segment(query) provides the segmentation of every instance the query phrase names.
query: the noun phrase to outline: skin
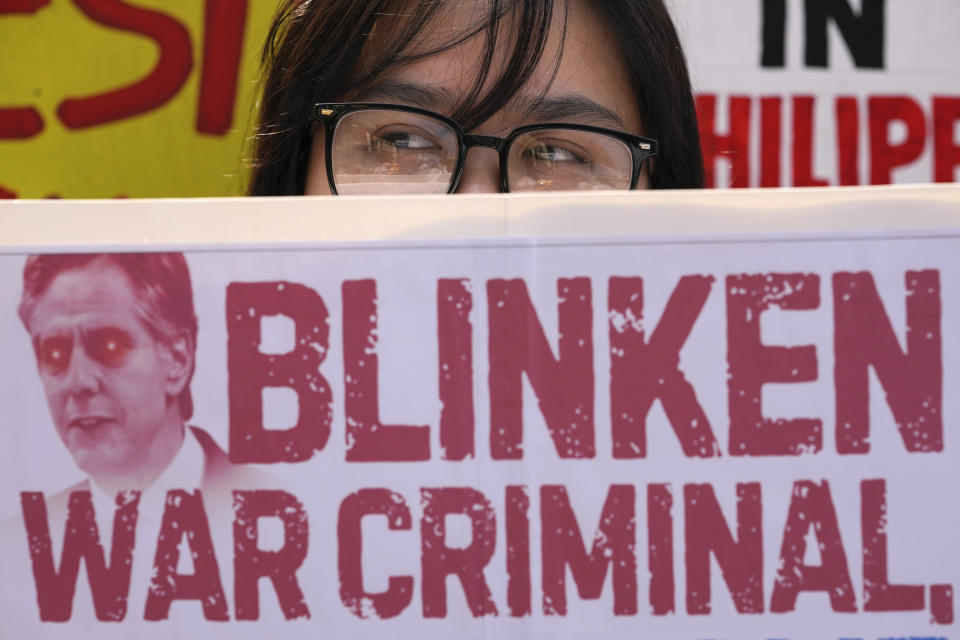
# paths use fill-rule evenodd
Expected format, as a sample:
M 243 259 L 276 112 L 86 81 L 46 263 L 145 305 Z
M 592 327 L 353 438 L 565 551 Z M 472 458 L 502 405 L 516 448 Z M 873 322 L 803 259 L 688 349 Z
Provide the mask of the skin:
M 186 339 L 177 339 L 168 344 L 156 341 L 137 314 L 138 299 L 128 278 L 122 269 L 107 261 L 101 260 L 58 274 L 38 300 L 27 324 L 38 358 L 38 369 L 56 430 L 77 463 L 104 490 L 146 489 L 172 461 L 182 442 L 185 433 L 176 397 L 186 386 L 193 357 Z
M 588 124 L 643 134 L 639 105 L 630 84 L 626 66 L 610 31 L 581 0 L 570 0 L 565 44 L 555 77 L 551 78 L 561 42 L 562 10 L 556 10 L 545 53 L 533 77 L 514 99 L 472 133 L 502 137 L 518 126 L 550 121 Z M 457 47 L 401 68 L 390 68 L 372 88 L 356 96 L 350 96 L 350 100 L 412 105 L 447 115 L 468 92 L 477 76 L 476 67 L 483 45 L 481 38 L 474 38 Z M 473 148 L 468 155 L 457 193 L 491 193 L 499 191 L 498 156 L 493 149 Z M 433 25 L 414 46 L 428 48 L 440 44 L 475 20 L 476 4 L 462 2 Z M 324 136 L 321 132 L 314 136 L 306 184 L 306 195 L 330 194 L 325 167 Z M 645 166 L 637 188 L 647 188 L 649 181 Z M 495 61 L 494 70 L 507 61 Z

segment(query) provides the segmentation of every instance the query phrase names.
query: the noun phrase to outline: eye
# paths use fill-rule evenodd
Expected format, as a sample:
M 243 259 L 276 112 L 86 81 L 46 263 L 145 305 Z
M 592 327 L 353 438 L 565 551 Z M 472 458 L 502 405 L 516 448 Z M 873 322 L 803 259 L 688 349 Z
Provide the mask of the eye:
M 530 145 L 524 149 L 521 155 L 523 159 L 536 162 L 569 163 L 585 164 L 589 162 L 574 151 L 566 146 L 559 144 L 545 141 L 541 141 Z
M 370 141 L 371 150 L 375 151 L 394 150 L 435 150 L 443 148 L 428 134 L 413 128 L 390 128 L 371 134 Z
M 48 374 L 57 375 L 63 373 L 68 368 L 73 344 L 71 337 L 59 336 L 42 339 L 38 344 L 36 349 L 38 361 L 41 369 Z
M 106 366 L 115 367 L 124 363 L 128 354 L 134 348 L 134 342 L 129 333 L 120 328 L 106 327 L 88 332 L 83 338 L 85 350 L 90 357 Z

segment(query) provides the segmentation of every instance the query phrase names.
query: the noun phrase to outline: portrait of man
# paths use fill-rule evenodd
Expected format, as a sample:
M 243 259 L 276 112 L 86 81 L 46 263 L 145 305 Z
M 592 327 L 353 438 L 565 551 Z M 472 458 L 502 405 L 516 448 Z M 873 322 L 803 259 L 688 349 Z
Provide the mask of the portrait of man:
M 245 468 L 231 464 L 225 452 L 200 428 L 186 426 L 194 411 L 190 385 L 194 370 L 198 327 L 188 266 L 182 253 L 131 253 L 119 254 L 31 255 L 25 263 L 19 316 L 29 334 L 54 427 L 79 468 L 86 473 L 95 489 L 110 497 L 122 490 L 147 490 L 154 486 L 211 489 L 235 482 L 244 483 Z

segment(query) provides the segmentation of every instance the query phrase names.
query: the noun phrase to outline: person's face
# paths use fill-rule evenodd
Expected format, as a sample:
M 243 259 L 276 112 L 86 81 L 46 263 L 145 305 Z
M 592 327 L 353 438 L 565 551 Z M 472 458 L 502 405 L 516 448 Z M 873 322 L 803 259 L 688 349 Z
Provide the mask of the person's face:
M 178 438 L 181 424 L 176 398 L 187 382 L 192 355 L 177 344 L 168 345 L 155 341 L 136 313 L 137 299 L 129 279 L 120 268 L 109 262 L 98 260 L 87 265 L 59 273 L 39 298 L 28 320 L 28 329 L 35 348 L 39 372 L 56 429 L 81 469 L 93 476 L 122 477 L 150 465 L 155 443 L 175 429 Z
M 632 90 L 626 66 L 612 33 L 582 0 L 570 0 L 565 43 L 561 42 L 562 10 L 556 11 L 544 54 L 534 76 L 513 99 L 472 134 L 503 136 L 518 126 L 543 122 L 565 122 L 594 125 L 643 135 L 639 105 Z M 406 104 L 449 115 L 475 84 L 483 47 L 482 37 L 476 37 L 460 46 L 405 66 L 389 69 L 370 89 L 349 98 L 354 101 Z M 497 152 L 486 148 L 473 148 L 468 154 L 457 193 L 498 192 L 500 183 Z M 479 13 L 487 10 L 483 2 L 460 2 L 433 23 L 421 36 L 421 41 L 411 46 L 417 49 L 428 49 L 439 45 L 477 20 Z M 326 171 L 323 133 L 319 129 L 313 140 L 305 191 L 309 195 L 330 194 Z M 647 188 L 649 181 L 647 170 L 649 160 L 641 173 L 638 188 Z M 553 78 L 554 65 L 562 44 L 563 52 Z M 494 62 L 494 73 L 508 61 L 502 59 Z M 506 43 L 499 50 L 510 50 Z

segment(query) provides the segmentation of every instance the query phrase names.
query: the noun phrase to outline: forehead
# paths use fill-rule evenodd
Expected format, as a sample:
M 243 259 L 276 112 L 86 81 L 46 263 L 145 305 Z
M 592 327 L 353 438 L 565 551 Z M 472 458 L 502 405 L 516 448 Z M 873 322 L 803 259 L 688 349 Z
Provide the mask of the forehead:
M 121 268 L 107 261 L 97 260 L 86 265 L 65 270 L 53 277 L 45 291 L 38 297 L 29 319 L 30 332 L 34 333 L 58 327 L 65 328 L 75 323 L 93 322 L 107 320 L 114 322 L 135 323 L 138 301 L 131 281 Z
M 525 119 L 541 97 L 586 97 L 612 112 L 617 121 L 586 122 L 641 132 L 639 108 L 625 60 L 612 31 L 587 0 L 556 0 L 544 52 L 531 78 L 511 101 L 503 106 L 502 117 L 515 121 Z M 395 101 L 394 86 L 403 85 L 428 89 L 400 97 L 402 102 L 416 101 L 417 105 L 447 113 L 453 112 L 474 87 L 480 73 L 485 43 L 485 32 L 479 34 L 459 45 L 406 65 L 390 67 L 372 85 L 352 99 L 385 102 Z M 448 3 L 417 36 L 407 49 L 407 53 L 415 54 L 445 47 L 460 36 L 485 24 L 489 17 L 490 3 L 485 0 L 461 0 Z M 518 34 L 517 16 L 509 13 L 501 20 L 489 77 L 482 86 L 485 91 L 508 69 Z M 370 64 L 376 54 L 377 37 L 375 32 L 370 39 L 370 52 L 361 59 Z M 388 32 L 391 21 L 403 19 L 386 17 Z

